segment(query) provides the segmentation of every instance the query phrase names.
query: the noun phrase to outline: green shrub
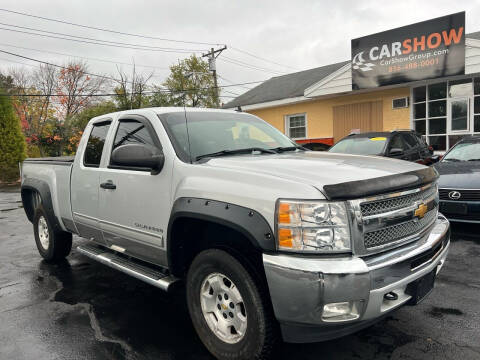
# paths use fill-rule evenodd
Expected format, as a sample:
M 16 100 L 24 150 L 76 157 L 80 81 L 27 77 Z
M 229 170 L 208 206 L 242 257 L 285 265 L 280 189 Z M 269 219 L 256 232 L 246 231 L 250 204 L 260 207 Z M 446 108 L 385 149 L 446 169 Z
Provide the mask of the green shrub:
M 26 156 L 26 146 L 25 139 L 22 133 L 19 120 L 14 110 L 10 96 L 0 96 L 0 181 L 7 182 L 12 182 L 19 179 L 19 172 L 18 163 L 24 160 Z M 5 94 L 5 91 L 0 89 L 0 94 Z

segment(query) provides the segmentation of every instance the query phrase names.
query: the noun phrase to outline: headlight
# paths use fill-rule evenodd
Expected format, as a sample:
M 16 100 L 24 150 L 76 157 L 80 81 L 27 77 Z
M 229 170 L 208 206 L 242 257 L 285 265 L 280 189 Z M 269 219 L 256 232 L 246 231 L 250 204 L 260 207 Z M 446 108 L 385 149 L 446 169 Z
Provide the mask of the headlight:
M 297 201 L 279 200 L 277 203 L 276 215 L 277 243 L 278 249 L 287 251 L 302 252 L 328 253 L 337 252 L 347 252 L 351 250 L 350 232 L 347 211 L 345 203 L 341 202 L 315 201 Z

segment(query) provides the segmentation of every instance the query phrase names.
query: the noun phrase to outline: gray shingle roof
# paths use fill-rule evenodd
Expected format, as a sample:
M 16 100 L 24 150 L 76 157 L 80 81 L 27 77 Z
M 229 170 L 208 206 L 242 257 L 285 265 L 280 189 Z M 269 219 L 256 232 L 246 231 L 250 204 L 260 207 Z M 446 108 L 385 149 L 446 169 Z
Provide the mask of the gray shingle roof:
M 224 108 L 230 108 L 282 99 L 296 97 L 304 95 L 304 90 L 347 64 L 350 61 L 345 61 L 338 63 L 329 65 L 307 70 L 271 78 L 224 105 Z
M 305 89 L 323 79 L 327 76 L 349 63 L 349 61 L 346 61 L 337 63 L 298 72 L 284 75 L 272 78 L 251 89 L 245 93 L 237 97 L 223 106 L 225 108 L 236 108 L 236 107 L 296 97 L 303 96 Z M 480 40 L 480 31 L 468 34 L 465 37 Z

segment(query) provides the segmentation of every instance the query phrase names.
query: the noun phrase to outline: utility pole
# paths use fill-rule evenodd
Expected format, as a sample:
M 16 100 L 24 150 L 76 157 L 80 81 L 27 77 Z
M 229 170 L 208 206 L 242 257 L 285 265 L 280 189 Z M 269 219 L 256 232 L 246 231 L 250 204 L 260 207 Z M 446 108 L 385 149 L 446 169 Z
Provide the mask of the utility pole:
M 219 99 L 219 92 L 217 80 L 216 63 L 216 59 L 221 53 L 223 51 L 227 49 L 227 46 L 223 46 L 222 48 L 217 49 L 211 48 L 211 51 L 205 54 L 202 54 L 202 57 L 207 57 L 209 62 L 209 69 L 212 73 L 214 80 L 214 84 L 216 96 L 215 100 L 217 108 L 218 107 L 220 106 Z

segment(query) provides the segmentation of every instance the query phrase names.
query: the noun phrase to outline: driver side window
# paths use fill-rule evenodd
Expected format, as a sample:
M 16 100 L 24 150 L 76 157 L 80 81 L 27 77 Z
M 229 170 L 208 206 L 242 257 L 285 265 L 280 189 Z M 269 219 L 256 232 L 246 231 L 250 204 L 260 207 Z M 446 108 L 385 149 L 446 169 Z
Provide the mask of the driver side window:
M 140 121 L 132 119 L 120 119 L 116 131 L 115 137 L 112 145 L 110 159 L 110 167 L 116 167 L 120 166 L 113 161 L 113 154 L 115 150 L 121 146 L 134 144 L 143 145 L 149 148 L 153 153 L 157 153 L 162 148 L 156 136 L 148 125 L 150 125 Z M 137 170 L 134 168 L 141 168 L 141 166 L 128 165 L 131 170 Z
M 152 137 L 150 133 L 144 124 L 138 121 L 134 120 L 122 120 L 119 124 L 117 130 L 116 136 L 113 144 L 112 151 L 119 146 L 123 145 L 132 144 L 142 144 L 150 146 L 155 148 L 155 144 Z

